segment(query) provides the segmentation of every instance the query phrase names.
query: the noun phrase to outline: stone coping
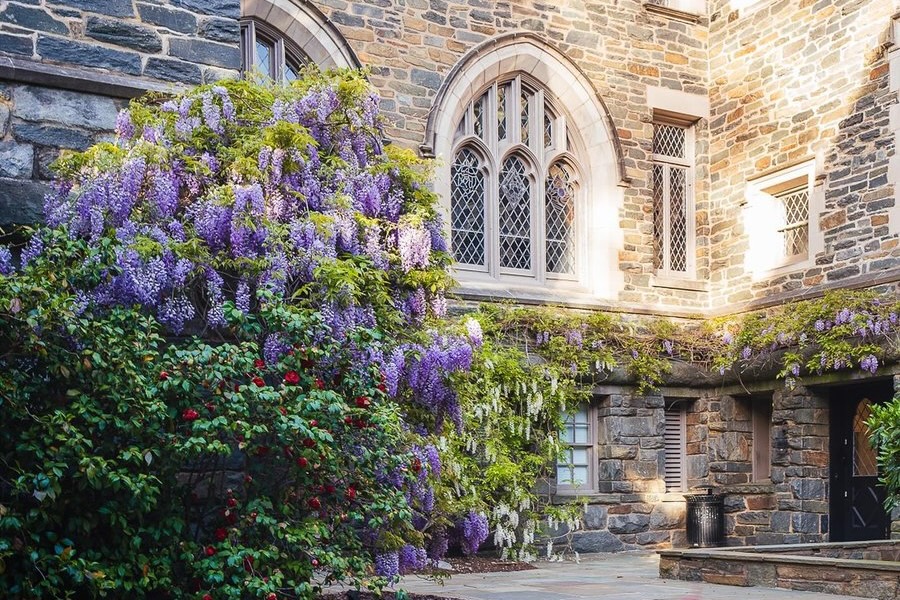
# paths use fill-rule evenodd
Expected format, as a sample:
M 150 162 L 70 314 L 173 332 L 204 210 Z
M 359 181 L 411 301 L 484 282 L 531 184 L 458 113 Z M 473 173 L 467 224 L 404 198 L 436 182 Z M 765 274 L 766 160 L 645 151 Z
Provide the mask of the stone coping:
M 792 544 L 759 546 L 691 549 L 668 549 L 656 551 L 661 557 L 673 559 L 714 559 L 741 562 L 751 562 L 793 564 L 823 567 L 834 567 L 895 572 L 900 576 L 900 562 L 875 560 L 836 558 L 790 554 L 799 550 L 805 550 L 845 548 L 850 549 L 900 545 L 900 540 L 877 540 L 874 541 L 803 544 Z

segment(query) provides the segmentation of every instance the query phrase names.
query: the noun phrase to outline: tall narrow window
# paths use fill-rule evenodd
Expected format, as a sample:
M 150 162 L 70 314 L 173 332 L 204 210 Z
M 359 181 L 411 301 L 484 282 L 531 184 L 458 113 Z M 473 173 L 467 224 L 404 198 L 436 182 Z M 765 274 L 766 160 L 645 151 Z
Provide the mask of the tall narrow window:
M 580 186 L 578 163 L 569 146 L 566 118 L 539 84 L 522 75 L 494 82 L 468 105 L 456 127 L 450 182 L 451 244 L 453 255 L 461 271 L 481 271 L 491 279 L 541 283 L 548 280 L 575 280 L 578 267 L 576 216 L 579 210 Z
M 654 265 L 659 275 L 693 276 L 694 217 L 692 188 L 693 184 L 693 140 L 692 129 L 679 125 L 658 123 L 654 125 L 652 175 L 654 242 Z
M 560 437 L 567 446 L 563 459 L 557 463 L 557 487 L 560 492 L 567 492 L 589 491 L 593 489 L 594 433 L 592 410 L 588 403 L 581 403 L 572 411 L 565 414 L 563 430 Z
M 752 477 L 755 482 L 768 481 L 771 477 L 771 451 L 772 439 L 771 435 L 772 407 L 772 397 L 754 397 L 751 401 L 752 431 Z
M 686 487 L 685 458 L 686 452 L 686 406 L 684 402 L 667 403 L 665 409 L 664 438 L 664 478 L 666 491 L 684 491 Z

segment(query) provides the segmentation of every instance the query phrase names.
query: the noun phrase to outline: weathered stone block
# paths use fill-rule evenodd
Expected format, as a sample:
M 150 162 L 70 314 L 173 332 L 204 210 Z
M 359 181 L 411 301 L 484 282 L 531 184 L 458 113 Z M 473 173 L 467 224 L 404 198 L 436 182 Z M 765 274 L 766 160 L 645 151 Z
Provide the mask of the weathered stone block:
M 0 33 L 0 53 L 11 54 L 22 56 L 31 57 L 34 52 L 34 43 L 31 38 L 17 35 L 11 35 L 4 33 Z
M 820 479 L 801 479 L 790 482 L 791 489 L 796 498 L 803 500 L 824 500 L 826 497 L 826 482 Z
M 173 59 L 169 59 L 154 57 L 149 57 L 143 72 L 144 76 L 157 79 L 195 84 L 201 83 L 202 77 L 202 73 L 200 67 L 196 64 Z
M 225 17 L 230 17 L 236 19 L 240 17 L 240 0 L 172 0 L 172 5 L 190 10 L 194 12 Z
M 792 530 L 799 533 L 820 533 L 820 515 L 809 513 L 794 513 L 791 520 Z
M 20 86 L 13 89 L 13 116 L 22 120 L 43 123 L 49 122 L 83 128 L 108 131 L 114 129 L 117 112 L 117 107 L 111 98 L 82 93 L 35 86 Z
M 587 529 L 606 529 L 607 523 L 607 507 L 596 505 L 588 505 L 585 509 L 583 518 L 585 527 Z
M 233 69 L 239 69 L 241 61 L 240 49 L 236 46 L 196 39 L 179 39 L 169 40 L 169 54 L 187 61 Z
M 139 75 L 141 70 L 141 61 L 139 56 L 133 53 L 109 49 L 92 44 L 77 42 L 72 40 L 39 35 L 37 43 L 37 53 L 45 60 L 55 62 L 72 64 L 101 69 L 132 75 Z
M 43 197 L 52 190 L 49 185 L 45 183 L 29 180 L 6 178 L 0 178 L 0 225 L 23 224 L 34 224 L 41 221 L 43 212 Z
M 65 35 L 69 33 L 69 30 L 65 23 L 54 18 L 43 9 L 23 6 L 16 4 L 7 4 L 6 9 L 0 13 L 0 21 L 13 24 L 23 28 L 32 30 Z
M 13 126 L 13 134 L 17 140 L 45 146 L 85 150 L 92 144 L 90 135 L 82 131 L 47 125 L 19 122 L 15 122 Z
M 9 126 L 10 117 L 11 113 L 10 106 L 5 102 L 0 101 L 0 138 L 5 136 Z
M 683 528 L 685 524 L 685 505 L 681 503 L 664 502 L 656 505 L 651 513 L 649 525 L 651 529 L 674 529 Z
M 197 29 L 197 19 L 195 15 L 186 11 L 152 4 L 138 3 L 137 7 L 142 21 L 163 27 L 179 33 L 194 33 Z
M 0 177 L 27 179 L 32 178 L 34 158 L 34 148 L 30 145 L 24 144 L 20 144 L 13 142 L 0 142 Z
M 631 534 L 643 532 L 648 530 L 650 522 L 650 516 L 645 514 L 630 514 L 626 515 L 617 515 L 608 517 L 608 530 L 613 533 L 622 534 Z
M 101 1 L 95 0 L 56 0 L 56 4 L 62 4 L 75 7 L 79 9 L 94 12 L 121 17 L 129 17 L 134 15 L 133 8 L 131 0 L 105 0 Z
M 625 549 L 624 543 L 617 537 L 609 531 L 586 531 L 577 533 L 573 536 L 572 545 L 573 550 L 580 553 L 599 552 L 618 552 Z
M 240 40 L 240 27 L 238 22 L 234 20 L 224 19 L 207 19 L 199 26 L 199 33 L 206 38 L 212 40 L 230 44 L 237 44 Z
M 162 42 L 160 36 L 153 30 L 147 27 L 109 18 L 91 16 L 87 19 L 85 32 L 87 36 L 101 41 L 150 53 L 159 52 L 162 48 Z

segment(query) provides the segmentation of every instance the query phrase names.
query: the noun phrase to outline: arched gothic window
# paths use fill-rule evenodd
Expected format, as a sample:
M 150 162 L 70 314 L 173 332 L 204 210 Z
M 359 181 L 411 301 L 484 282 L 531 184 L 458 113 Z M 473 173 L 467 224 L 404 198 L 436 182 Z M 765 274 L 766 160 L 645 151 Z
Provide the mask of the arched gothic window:
M 577 218 L 580 203 L 578 162 L 572 151 L 565 115 L 555 107 L 555 99 L 535 82 L 520 75 L 494 82 L 468 105 L 457 126 L 454 138 L 450 182 L 451 248 L 459 269 L 482 272 L 494 279 L 529 279 L 537 281 L 575 279 L 578 271 Z

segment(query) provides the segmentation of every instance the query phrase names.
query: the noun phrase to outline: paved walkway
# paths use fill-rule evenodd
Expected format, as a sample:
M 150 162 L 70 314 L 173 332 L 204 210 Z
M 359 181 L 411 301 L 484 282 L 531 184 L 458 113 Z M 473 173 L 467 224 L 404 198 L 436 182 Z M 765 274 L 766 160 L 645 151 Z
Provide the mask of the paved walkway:
M 517 572 L 455 575 L 443 585 L 418 578 L 405 578 L 399 587 L 415 593 L 440 595 L 468 600 L 638 600 L 849 600 L 854 597 L 757 587 L 752 588 L 658 579 L 658 556 L 654 553 L 629 553 L 600 554 L 582 558 L 581 563 L 536 563 L 537 569 Z

